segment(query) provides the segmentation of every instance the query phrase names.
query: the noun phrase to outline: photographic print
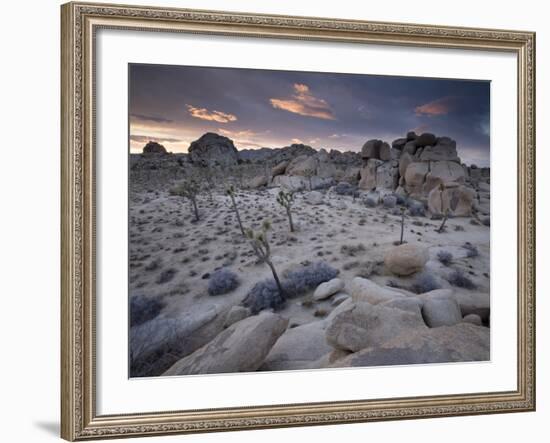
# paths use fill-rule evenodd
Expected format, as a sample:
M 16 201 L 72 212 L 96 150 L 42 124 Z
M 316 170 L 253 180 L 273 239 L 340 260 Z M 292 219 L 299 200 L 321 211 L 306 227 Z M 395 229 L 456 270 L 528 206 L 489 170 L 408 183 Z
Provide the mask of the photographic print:
M 490 361 L 490 81 L 186 66 L 129 64 L 129 376 L 146 377 L 484 361 Z

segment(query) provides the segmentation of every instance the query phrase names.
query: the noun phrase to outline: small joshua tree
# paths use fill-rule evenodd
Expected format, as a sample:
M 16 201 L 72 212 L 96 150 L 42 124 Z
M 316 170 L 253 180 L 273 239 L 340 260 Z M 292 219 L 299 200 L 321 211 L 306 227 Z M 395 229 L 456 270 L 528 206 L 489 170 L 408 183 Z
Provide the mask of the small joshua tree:
M 294 196 L 292 192 L 286 192 L 281 190 L 277 197 L 277 201 L 281 206 L 285 208 L 289 220 L 290 230 L 292 232 L 294 232 L 294 227 L 291 210 L 291 207 L 294 200 Z
M 245 231 L 243 227 L 238 207 L 236 203 L 235 196 L 235 189 L 233 185 L 231 185 L 227 188 L 226 192 L 229 197 L 230 197 L 233 209 L 235 212 L 240 230 L 244 237 L 246 235 Z
M 445 211 L 444 216 L 442 222 L 440 226 L 437 230 L 438 233 L 440 233 L 444 232 L 445 228 L 445 224 L 448 218 L 449 213 L 449 209 L 447 208 Z
M 197 202 L 197 197 L 200 191 L 200 188 L 197 182 L 193 180 L 187 180 L 177 185 L 170 190 L 170 194 L 186 198 L 191 202 L 194 212 L 196 222 L 200 219 L 199 214 Z
M 405 207 L 401 207 L 401 224 L 400 239 L 399 243 L 400 245 L 403 244 L 404 231 L 405 213 Z
M 255 232 L 251 229 L 246 230 L 246 235 L 250 241 L 254 252 L 260 261 L 268 265 L 271 271 L 281 297 L 284 301 L 284 291 L 277 273 L 271 259 L 271 251 L 268 236 L 268 232 L 271 228 L 271 222 L 265 219 L 262 224 L 261 230 Z

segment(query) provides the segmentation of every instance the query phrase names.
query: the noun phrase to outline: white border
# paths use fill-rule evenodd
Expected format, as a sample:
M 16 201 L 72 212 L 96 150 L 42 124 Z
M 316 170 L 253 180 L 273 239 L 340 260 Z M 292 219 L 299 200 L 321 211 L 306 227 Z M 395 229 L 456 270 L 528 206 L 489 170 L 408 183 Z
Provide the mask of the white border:
M 517 363 L 516 349 L 517 225 L 517 72 L 515 55 L 464 50 L 429 49 L 247 38 L 234 38 L 177 34 L 100 30 L 97 36 L 97 355 L 97 413 L 104 414 L 328 401 L 512 390 L 516 389 Z M 492 208 L 491 277 L 492 299 L 491 363 L 433 365 L 198 376 L 128 380 L 127 375 L 127 196 L 127 63 L 146 63 L 255 68 L 481 79 L 491 80 L 492 113 L 491 123 Z

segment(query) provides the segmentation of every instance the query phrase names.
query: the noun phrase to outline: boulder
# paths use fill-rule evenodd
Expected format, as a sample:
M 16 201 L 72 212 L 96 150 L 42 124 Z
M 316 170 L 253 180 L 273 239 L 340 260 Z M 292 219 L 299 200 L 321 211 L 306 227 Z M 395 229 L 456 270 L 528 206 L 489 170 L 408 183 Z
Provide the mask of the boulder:
M 269 185 L 268 184 L 268 178 L 264 175 L 260 175 L 251 179 L 246 182 L 246 187 L 250 189 L 255 189 Z
M 317 170 L 318 160 L 314 156 L 302 155 L 293 159 L 287 167 L 286 170 L 286 174 L 290 176 L 311 176 L 315 175 Z
M 370 346 L 377 346 L 395 337 L 404 332 L 418 328 L 427 329 L 419 312 L 415 312 L 369 304 L 364 302 L 359 302 L 353 304 L 332 318 L 326 329 L 326 336 L 327 342 L 337 349 L 355 352 Z
M 290 162 L 288 160 L 284 160 L 278 163 L 272 168 L 271 173 L 273 177 L 279 175 L 281 175 L 285 173 L 286 169 Z
M 288 320 L 279 315 L 268 312 L 263 312 L 235 323 L 223 331 L 210 342 L 190 355 L 181 359 L 164 372 L 165 376 L 176 375 L 203 374 L 256 371 L 261 365 L 275 343 L 287 328 Z
M 440 184 L 441 185 L 431 190 L 428 195 L 428 201 L 427 203 L 429 212 L 433 215 L 441 216 L 445 214 L 450 208 L 450 201 L 448 193 L 445 192 L 444 185 Z
M 265 371 L 290 370 L 300 369 L 318 368 L 315 362 L 333 350 L 333 349 L 327 342 L 325 338 L 325 324 L 321 321 L 317 321 L 289 329 L 282 334 L 276 342 L 258 370 Z
M 415 155 L 417 148 L 416 141 L 414 140 L 410 141 L 409 141 L 404 145 L 403 149 L 403 153 L 407 153 L 411 155 Z
M 322 204 L 324 200 L 324 196 L 321 192 L 317 191 L 310 191 L 305 194 L 304 198 L 305 202 L 311 205 L 318 205 Z
M 378 158 L 383 161 L 387 161 L 392 159 L 391 149 L 389 144 L 385 142 L 383 142 L 379 147 Z
M 431 146 L 435 145 L 437 140 L 435 135 L 431 133 L 424 133 L 422 134 L 416 138 L 416 146 L 420 147 Z
M 464 170 L 459 163 L 451 161 L 438 161 L 434 162 L 430 162 L 429 172 L 426 176 L 426 182 L 432 181 L 438 179 L 445 184 L 452 182 L 457 183 L 464 183 L 465 179 L 465 175 Z
M 154 141 L 150 141 L 144 146 L 143 150 L 143 154 L 166 154 L 167 152 L 164 146 Z
M 407 167 L 413 162 L 413 158 L 412 155 L 404 151 L 400 158 L 399 163 L 399 168 L 398 166 L 399 171 L 399 175 L 404 177 L 406 172 Z
M 203 166 L 217 166 L 226 167 L 236 165 L 239 160 L 239 154 L 231 139 L 214 133 L 206 133 L 198 139 L 192 142 L 188 148 L 188 152 L 191 162 Z
M 336 166 L 336 165 L 329 161 L 320 161 L 317 165 L 317 174 L 319 177 L 326 178 L 333 178 L 339 175 L 339 171 Z
M 416 140 L 417 136 L 417 134 L 413 131 L 409 131 L 408 133 L 407 131 L 406 137 L 407 141 L 411 141 Z
M 384 260 L 385 266 L 394 274 L 401 276 L 407 276 L 422 270 L 429 258 L 428 249 L 419 245 L 406 243 L 392 248 L 385 253 Z
M 366 161 L 366 165 L 361 169 L 360 176 L 361 178 L 358 185 L 359 189 L 370 190 L 375 189 L 377 185 L 377 170 L 383 163 L 382 161 L 377 159 L 372 158 Z
M 352 280 L 351 287 L 351 297 L 354 302 L 367 302 L 374 305 L 396 299 L 397 298 L 401 298 L 405 296 L 404 294 L 388 287 L 383 287 L 368 279 L 359 277 L 357 277 Z
M 422 309 L 422 314 L 427 325 L 432 328 L 443 326 L 451 326 L 462 321 L 462 316 L 460 308 L 458 304 L 454 298 L 450 297 L 444 298 L 439 297 L 435 298 L 428 298 L 424 303 Z
M 482 325 L 482 320 L 480 316 L 476 314 L 468 314 L 463 318 L 463 322 L 469 323 L 480 326 Z
M 344 287 L 344 282 L 339 278 L 336 278 L 320 284 L 316 289 L 312 297 L 316 300 L 322 300 L 328 298 L 342 290 Z
M 446 189 L 445 192 L 450 203 L 451 209 L 454 216 L 459 217 L 467 217 L 471 216 L 473 206 L 475 197 L 475 191 L 471 188 L 462 185 L 457 187 L 453 188 Z
M 393 299 L 379 304 L 379 306 L 390 308 L 399 309 L 419 314 L 421 314 L 421 310 L 424 302 L 420 299 L 416 297 L 402 297 Z
M 410 163 L 406 169 L 405 176 L 405 186 L 407 191 L 411 194 L 422 194 L 423 189 L 423 185 L 425 181 L 426 176 L 429 171 L 429 164 L 422 162 L 416 162 L 414 163 Z
M 444 326 L 432 329 L 410 329 L 378 346 L 372 346 L 332 362 L 331 367 L 354 367 L 421 364 L 475 361 L 488 361 L 490 357 L 490 329 L 463 322 L 452 326 Z
M 323 178 L 315 176 L 309 178 L 300 176 L 278 175 L 273 178 L 272 185 L 274 186 L 278 186 L 291 191 L 297 191 L 302 190 L 309 189 L 310 185 L 310 181 L 313 189 L 323 187 L 327 187 L 334 183 L 334 180 L 327 178 Z
M 224 327 L 228 327 L 235 323 L 244 319 L 250 316 L 251 312 L 249 308 L 238 305 L 234 305 L 228 312 L 225 319 Z
M 408 140 L 407 138 L 398 138 L 392 142 L 392 148 L 402 150 Z
M 399 175 L 399 171 L 397 167 L 393 166 L 391 162 L 385 162 L 379 166 L 376 170 L 375 180 L 376 188 L 380 188 L 389 190 L 393 190 L 397 187 L 398 183 Z
M 379 151 L 381 146 L 384 142 L 381 140 L 376 139 L 372 139 L 367 141 L 363 146 L 361 150 L 361 156 L 365 159 L 371 159 L 369 158 L 379 159 Z
M 225 318 L 221 313 L 220 309 L 214 305 L 193 309 L 185 315 L 176 318 L 160 316 L 130 329 L 130 372 L 133 377 L 160 375 L 178 359 L 193 352 L 213 339 L 218 333 L 222 331 Z
M 423 150 L 419 157 L 420 161 L 449 161 L 456 162 L 460 164 L 460 159 L 457 154 L 456 145 L 448 144 L 450 145 L 441 144 L 437 144 L 433 146 L 426 146 Z
M 332 298 L 331 305 L 334 306 L 338 306 L 347 300 L 351 299 L 350 295 L 349 295 L 345 293 L 336 293 Z
M 356 166 L 349 166 L 351 167 L 347 167 L 341 177 L 341 181 L 355 185 L 359 182 L 361 168 Z

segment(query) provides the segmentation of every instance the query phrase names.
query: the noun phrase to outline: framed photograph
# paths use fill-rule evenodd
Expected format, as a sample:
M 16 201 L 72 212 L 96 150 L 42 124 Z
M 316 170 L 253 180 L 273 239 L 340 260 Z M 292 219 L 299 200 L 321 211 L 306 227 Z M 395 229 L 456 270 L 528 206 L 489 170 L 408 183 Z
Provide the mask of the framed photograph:
M 74 440 L 528 411 L 535 410 L 535 34 L 530 32 L 98 4 L 76 2 L 62 5 L 62 393 L 62 438 Z

